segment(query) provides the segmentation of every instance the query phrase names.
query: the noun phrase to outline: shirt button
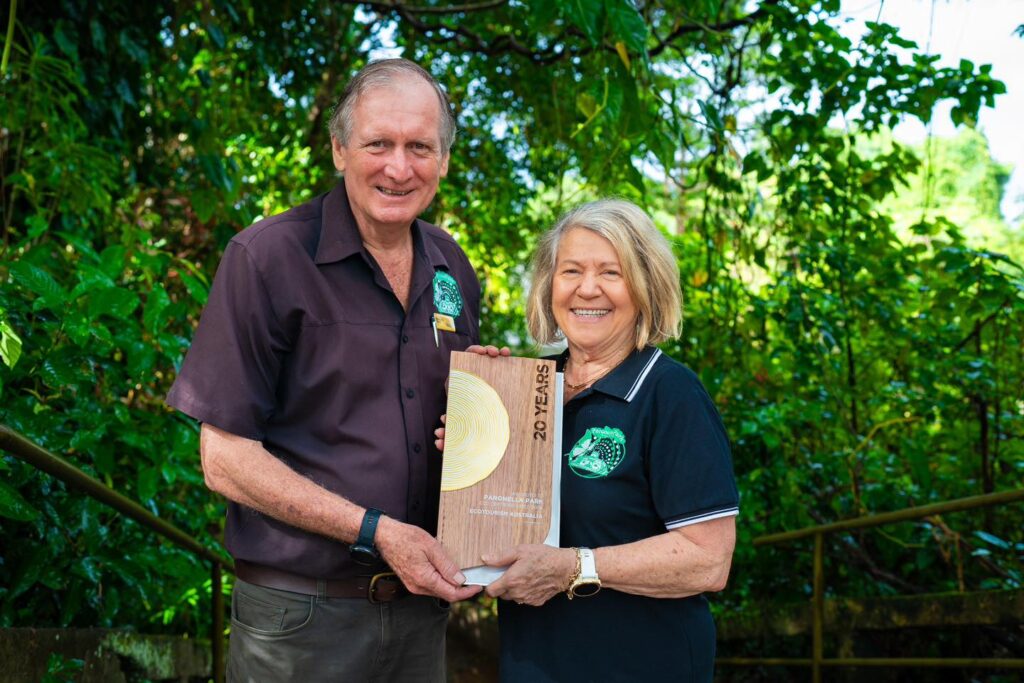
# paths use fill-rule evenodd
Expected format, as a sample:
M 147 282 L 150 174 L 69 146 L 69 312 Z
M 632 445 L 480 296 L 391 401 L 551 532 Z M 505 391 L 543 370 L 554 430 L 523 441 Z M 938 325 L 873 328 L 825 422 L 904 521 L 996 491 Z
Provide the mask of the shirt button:
M 413 502 L 411 508 L 415 511 L 419 509 L 419 502 Z
M 413 445 L 413 450 L 416 454 L 421 452 L 421 446 L 418 442 Z
M 409 339 L 408 335 L 403 335 L 402 338 L 402 342 L 404 343 L 408 343 Z
M 406 394 L 407 398 L 413 398 L 415 394 L 414 390 L 411 388 L 407 388 L 406 390 Z

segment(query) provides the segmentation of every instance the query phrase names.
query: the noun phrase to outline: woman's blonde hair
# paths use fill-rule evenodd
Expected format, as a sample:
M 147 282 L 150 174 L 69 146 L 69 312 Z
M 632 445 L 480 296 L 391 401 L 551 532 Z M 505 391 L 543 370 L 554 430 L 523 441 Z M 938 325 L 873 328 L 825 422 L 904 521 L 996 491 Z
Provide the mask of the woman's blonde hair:
M 562 337 L 552 311 L 552 283 L 555 272 L 559 243 L 568 232 L 577 228 L 589 230 L 608 239 L 617 253 L 626 285 L 638 312 L 635 340 L 636 349 L 677 337 L 681 334 L 682 299 L 677 262 L 668 242 L 641 208 L 629 201 L 620 199 L 602 199 L 578 206 L 567 213 L 540 238 L 532 259 L 531 289 L 527 305 L 527 322 L 530 333 L 539 344 L 551 344 Z

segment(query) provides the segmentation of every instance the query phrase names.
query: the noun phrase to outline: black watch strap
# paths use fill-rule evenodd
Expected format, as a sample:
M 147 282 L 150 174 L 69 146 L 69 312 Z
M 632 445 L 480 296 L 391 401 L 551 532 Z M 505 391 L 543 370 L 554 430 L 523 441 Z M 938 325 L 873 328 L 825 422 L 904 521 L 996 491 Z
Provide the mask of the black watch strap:
M 375 546 L 375 535 L 380 517 L 384 514 L 380 509 L 368 508 L 364 515 L 356 542 L 349 546 L 350 558 L 359 565 L 370 566 L 379 562 L 380 555 Z
M 379 522 L 380 517 L 384 514 L 381 510 L 374 508 L 367 508 L 362 521 L 358 537 L 355 544 L 361 546 L 376 550 L 374 542 L 376 530 Z

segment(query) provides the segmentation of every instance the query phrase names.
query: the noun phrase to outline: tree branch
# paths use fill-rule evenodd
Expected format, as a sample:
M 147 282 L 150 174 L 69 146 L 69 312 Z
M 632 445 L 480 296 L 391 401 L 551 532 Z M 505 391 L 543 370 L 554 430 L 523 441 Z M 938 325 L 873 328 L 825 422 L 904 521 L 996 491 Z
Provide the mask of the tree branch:
M 678 38 L 686 34 L 699 32 L 724 33 L 738 27 L 756 22 L 768 15 L 768 8 L 777 6 L 781 0 L 765 0 L 759 8 L 750 14 L 717 24 L 711 25 L 700 23 L 684 24 L 679 26 L 666 36 L 658 39 L 658 44 L 648 52 L 651 57 L 658 55 Z
M 508 3 L 508 0 L 490 0 L 492 1 L 472 4 L 457 5 L 442 7 L 416 6 L 405 6 L 400 3 L 392 1 L 390 4 L 407 12 L 413 14 L 447 14 L 473 12 L 482 11 L 499 7 Z
M 519 54 L 539 65 L 548 65 L 570 57 L 584 56 L 599 49 L 610 52 L 616 52 L 614 45 L 587 46 L 574 49 L 556 49 L 560 45 L 565 45 L 567 37 L 582 37 L 581 33 L 571 27 L 552 39 L 551 44 L 557 47 L 542 50 L 525 45 L 511 35 L 504 34 L 487 41 L 479 34 L 461 25 L 452 26 L 444 23 L 433 24 L 424 22 L 415 15 L 430 14 L 435 15 L 484 11 L 507 5 L 508 0 L 492 0 L 480 3 L 439 7 L 407 6 L 395 0 L 387 2 L 368 2 L 357 0 L 340 0 L 340 4 L 367 6 L 380 13 L 395 13 L 429 41 L 435 43 L 451 42 L 452 38 L 430 34 L 447 33 L 451 35 L 460 49 L 491 56 L 507 53 Z M 750 24 L 768 15 L 768 8 L 779 4 L 780 0 L 766 0 L 759 9 L 748 15 L 713 25 L 699 23 L 687 24 L 678 27 L 666 37 L 658 39 L 657 45 L 649 52 L 652 57 L 659 54 L 677 38 L 688 33 L 704 32 L 723 33 L 737 27 Z
M 979 336 L 982 330 L 986 325 L 997 317 L 1009 303 L 1009 299 L 1004 299 L 994 311 L 985 318 L 976 322 L 971 332 L 951 349 L 955 352 L 962 350 L 971 340 Z

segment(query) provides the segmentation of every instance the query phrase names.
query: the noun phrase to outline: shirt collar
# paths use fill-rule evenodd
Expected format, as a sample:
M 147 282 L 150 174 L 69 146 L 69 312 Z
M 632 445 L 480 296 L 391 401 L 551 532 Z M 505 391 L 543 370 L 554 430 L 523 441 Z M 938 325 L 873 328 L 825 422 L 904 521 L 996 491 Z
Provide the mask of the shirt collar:
M 349 202 L 343 178 L 324 198 L 322 206 L 320 236 L 314 260 L 317 266 L 342 260 L 365 250 Z M 440 267 L 449 270 L 449 264 L 434 240 L 425 238 L 425 222 L 417 218 L 412 225 L 413 242 L 415 251 L 425 256 L 433 271 Z
M 634 351 L 612 371 L 597 381 L 587 390 L 579 395 L 585 395 L 591 391 L 600 392 L 627 402 L 632 401 L 662 353 L 657 347 L 648 346 L 643 349 Z M 567 348 L 558 359 L 558 370 L 563 371 L 569 352 Z
M 343 179 L 324 197 L 322 206 L 320 236 L 314 261 L 317 265 L 321 265 L 342 260 L 362 251 L 363 245 L 349 203 Z

